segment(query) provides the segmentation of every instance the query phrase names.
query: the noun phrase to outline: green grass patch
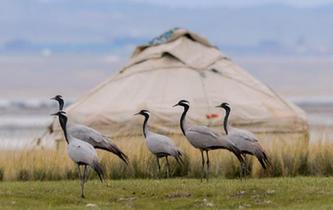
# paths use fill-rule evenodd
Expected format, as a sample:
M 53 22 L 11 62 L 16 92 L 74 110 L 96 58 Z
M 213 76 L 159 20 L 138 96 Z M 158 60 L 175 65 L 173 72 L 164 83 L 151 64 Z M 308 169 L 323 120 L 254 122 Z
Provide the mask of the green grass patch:
M 253 179 L 242 180 L 214 178 L 207 182 L 201 182 L 197 179 L 142 179 L 114 180 L 101 183 L 96 180 L 90 180 L 86 185 L 86 199 L 80 199 L 80 188 L 78 180 L 68 181 L 43 181 L 11 182 L 0 182 L 0 205 L 1 209 L 101 209 L 241 209 L 333 209 L 333 178 L 321 177 L 295 177 L 293 178 L 275 178 Z

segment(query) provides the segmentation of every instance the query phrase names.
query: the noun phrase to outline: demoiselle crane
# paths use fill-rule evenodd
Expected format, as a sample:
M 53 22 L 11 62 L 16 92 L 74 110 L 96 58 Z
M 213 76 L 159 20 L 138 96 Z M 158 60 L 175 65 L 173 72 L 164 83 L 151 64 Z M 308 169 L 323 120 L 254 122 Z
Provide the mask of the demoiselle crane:
M 202 162 L 202 173 L 201 180 L 202 180 L 204 173 L 208 182 L 209 171 L 210 169 L 210 162 L 208 152 L 211 150 L 221 149 L 225 149 L 230 151 L 237 157 L 239 161 L 240 161 L 242 165 L 244 161 L 241 155 L 241 151 L 230 141 L 224 136 L 218 134 L 213 131 L 206 126 L 189 126 L 186 121 L 186 115 L 189 109 L 190 105 L 188 101 L 184 100 L 180 100 L 175 106 L 182 106 L 184 109 L 180 119 L 180 125 L 182 132 L 192 146 L 200 150 L 201 154 Z M 206 152 L 206 156 L 207 158 L 206 162 L 207 168 L 206 173 L 205 170 L 205 165 L 204 152 Z
M 247 130 L 237 128 L 230 126 L 228 120 L 231 112 L 231 108 L 229 104 L 227 103 L 222 103 L 216 107 L 222 108 L 224 109 L 226 113 L 223 124 L 225 132 L 230 140 L 231 141 L 232 141 L 241 152 L 244 157 L 245 160 L 246 158 L 246 154 L 252 155 L 256 157 L 260 163 L 262 167 L 262 168 L 267 169 L 267 166 L 271 165 L 269 159 L 266 153 L 262 147 L 259 143 L 255 135 L 251 132 Z M 247 167 L 245 164 L 242 168 L 243 174 L 244 174 Z
M 67 132 L 72 136 L 88 143 L 91 144 L 94 148 L 104 150 L 112 153 L 116 155 L 127 164 L 128 164 L 128 158 L 118 147 L 118 146 L 112 143 L 109 138 L 101 134 L 101 133 L 94 129 L 84 125 L 80 124 L 68 123 L 67 126 Z M 61 95 L 56 96 L 50 99 L 58 101 L 59 105 L 59 111 L 63 111 L 64 103 L 64 101 Z
M 84 198 L 84 185 L 87 180 L 88 176 L 88 170 L 87 166 L 89 166 L 95 170 L 99 177 L 102 183 L 103 181 L 103 171 L 99 163 L 96 151 L 92 145 L 86 142 L 72 136 L 67 131 L 67 123 L 68 119 L 64 111 L 60 111 L 51 115 L 58 116 L 60 125 L 63 131 L 65 139 L 67 142 L 67 151 L 70 158 L 77 164 L 78 168 L 81 186 L 81 197 Z M 84 166 L 84 170 L 83 175 L 81 173 L 81 166 Z
M 141 111 L 135 114 L 136 115 L 143 115 L 145 119 L 144 118 L 143 129 L 143 134 L 146 140 L 146 143 L 148 148 L 156 157 L 158 168 L 160 173 L 161 168 L 160 166 L 159 159 L 165 157 L 167 165 L 167 176 L 169 176 L 170 171 L 170 167 L 168 159 L 168 156 L 171 156 L 175 158 L 178 164 L 182 165 L 183 161 L 182 160 L 182 152 L 176 146 L 169 137 L 152 132 L 148 129 L 148 121 L 150 116 L 150 112 L 147 110 L 141 110 Z

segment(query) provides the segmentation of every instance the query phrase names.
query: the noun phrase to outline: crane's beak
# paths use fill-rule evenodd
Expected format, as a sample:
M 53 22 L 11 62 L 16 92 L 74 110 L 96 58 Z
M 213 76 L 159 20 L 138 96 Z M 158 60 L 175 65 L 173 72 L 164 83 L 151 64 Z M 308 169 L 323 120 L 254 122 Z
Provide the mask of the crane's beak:
M 57 116 L 58 115 L 58 111 L 57 113 L 49 114 L 52 116 Z
M 51 116 L 57 116 L 61 114 L 66 114 L 66 112 L 61 110 L 62 111 L 59 111 L 55 113 L 51 114 Z
M 140 115 L 140 112 L 139 112 L 135 114 L 134 113 L 134 117 L 136 115 Z
M 51 100 L 56 100 L 56 97 L 52 97 L 52 98 L 49 99 Z
M 223 106 L 219 105 L 217 106 L 215 107 L 217 108 L 221 108 Z
M 180 104 L 177 104 L 173 105 L 173 107 L 175 107 L 179 105 Z

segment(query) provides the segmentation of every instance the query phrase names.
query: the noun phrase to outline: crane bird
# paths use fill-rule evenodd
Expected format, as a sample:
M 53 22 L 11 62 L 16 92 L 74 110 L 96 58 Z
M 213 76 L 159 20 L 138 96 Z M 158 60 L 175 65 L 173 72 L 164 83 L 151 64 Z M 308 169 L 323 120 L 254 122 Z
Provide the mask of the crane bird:
M 160 166 L 159 159 L 165 157 L 167 165 L 167 176 L 169 176 L 170 168 L 169 162 L 168 160 L 168 156 L 170 156 L 174 157 L 179 165 L 182 165 L 183 161 L 181 157 L 182 156 L 182 152 L 176 146 L 169 137 L 155 133 L 151 132 L 148 128 L 147 123 L 149 119 L 151 113 L 147 110 L 141 110 L 141 111 L 135 114 L 136 115 L 143 115 L 145 119 L 144 118 L 143 129 L 143 134 L 146 140 L 147 146 L 148 148 L 156 157 L 158 168 L 160 173 L 161 168 Z
M 99 163 L 96 151 L 92 145 L 86 142 L 72 136 L 67 130 L 67 121 L 68 121 L 65 111 L 59 111 L 51 115 L 58 116 L 60 125 L 63 131 L 65 139 L 67 143 L 67 151 L 70 158 L 77 164 L 79 173 L 81 188 L 81 197 L 84 198 L 84 185 L 87 180 L 88 176 L 88 170 L 87 166 L 89 166 L 95 170 L 100 178 L 101 182 L 103 182 L 104 173 Z M 83 175 L 81 173 L 81 166 L 84 166 L 84 170 Z
M 214 132 L 206 126 L 194 126 L 190 127 L 186 122 L 186 115 L 189 109 L 190 105 L 188 101 L 184 100 L 180 100 L 175 106 L 182 106 L 184 109 L 180 119 L 180 125 L 182 132 L 192 146 L 200 150 L 201 154 L 202 162 L 202 168 L 201 181 L 205 173 L 207 181 L 208 181 L 209 172 L 210 168 L 210 162 L 208 152 L 211 150 L 222 149 L 226 149 L 233 153 L 238 159 L 242 164 L 244 161 L 242 157 L 239 149 L 225 136 L 220 135 Z M 206 152 L 206 156 L 207 158 L 206 162 L 207 168 L 206 173 L 205 170 L 205 165 L 204 152 Z
M 226 113 L 223 124 L 225 132 L 228 137 L 236 146 L 241 152 L 245 160 L 246 160 L 246 154 L 252 155 L 256 157 L 260 163 L 262 167 L 262 168 L 266 169 L 268 168 L 266 167 L 270 165 L 270 162 L 266 153 L 262 147 L 259 143 L 256 137 L 252 132 L 230 126 L 228 122 L 229 116 L 231 112 L 231 108 L 229 104 L 227 103 L 222 103 L 216 107 L 222 108 L 224 109 Z M 244 175 L 246 169 L 246 165 L 243 165 L 242 169 Z
M 119 149 L 117 145 L 113 144 L 107 137 L 103 135 L 99 132 L 94 129 L 84 125 L 80 124 L 68 123 L 67 126 L 67 130 L 70 135 L 81 140 L 86 142 L 90 144 L 95 148 L 97 149 L 101 149 L 112 153 L 116 155 L 117 156 L 128 165 L 128 157 Z M 64 101 L 61 95 L 57 95 L 54 97 L 50 99 L 58 101 L 59 105 L 59 111 L 63 111 L 64 103 Z

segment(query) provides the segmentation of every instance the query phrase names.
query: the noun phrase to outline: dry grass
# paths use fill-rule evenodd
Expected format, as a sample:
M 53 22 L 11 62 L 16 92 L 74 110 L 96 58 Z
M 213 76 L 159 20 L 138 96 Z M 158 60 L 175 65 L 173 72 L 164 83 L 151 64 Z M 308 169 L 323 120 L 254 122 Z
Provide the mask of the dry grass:
M 262 143 L 270 157 L 272 163 L 272 167 L 266 171 L 261 168 L 256 159 L 249 158 L 249 169 L 251 177 L 266 177 L 289 176 L 324 176 L 333 175 L 333 145 L 326 143 L 309 144 L 305 139 L 291 141 L 282 140 L 286 138 L 276 138 Z M 0 180 L 54 180 L 73 179 L 77 178 L 77 170 L 73 162 L 68 158 L 64 143 L 59 150 L 43 150 L 39 149 L 23 151 L 2 151 L 0 155 Z M 130 163 L 128 167 L 115 156 L 103 151 L 99 152 L 99 157 L 108 177 L 113 179 L 132 178 L 153 178 L 158 177 L 155 157 L 147 150 L 143 137 L 120 139 L 115 143 L 129 155 Z M 201 163 L 199 151 L 192 148 L 186 140 L 180 136 L 172 136 L 176 143 L 183 151 L 185 155 L 185 165 L 182 169 L 172 159 L 172 177 L 200 177 Z M 235 178 L 239 176 L 239 164 L 236 158 L 227 151 L 220 150 L 210 152 L 211 162 L 211 177 L 220 177 Z M 162 170 L 165 170 L 164 160 L 162 160 Z M 96 177 L 93 172 L 91 177 Z M 161 176 L 165 176 L 164 172 Z

